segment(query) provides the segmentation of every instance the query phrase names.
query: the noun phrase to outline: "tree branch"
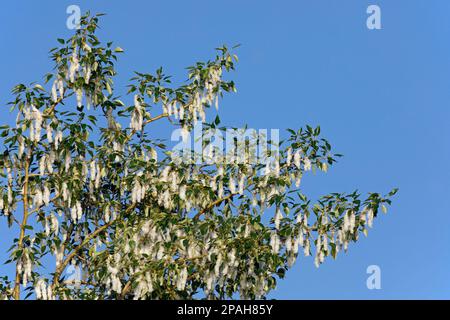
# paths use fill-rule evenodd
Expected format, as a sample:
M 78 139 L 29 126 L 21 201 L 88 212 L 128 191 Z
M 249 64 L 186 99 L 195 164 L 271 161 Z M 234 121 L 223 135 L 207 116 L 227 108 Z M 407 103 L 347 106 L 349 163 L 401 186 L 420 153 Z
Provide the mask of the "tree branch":
M 23 191 L 23 217 L 22 222 L 20 225 L 20 233 L 17 246 L 19 250 L 23 248 L 23 240 L 25 236 L 25 228 L 27 224 L 27 220 L 29 215 L 28 208 L 28 187 L 30 159 L 31 149 L 29 149 L 27 158 L 25 162 L 25 173 Z M 20 300 L 20 280 L 19 263 L 19 259 L 16 264 L 15 284 L 13 294 L 15 300 Z
M 51 105 L 49 109 L 47 109 L 44 111 L 44 115 L 47 116 L 51 114 L 51 112 L 52 114 L 57 105 L 63 101 L 64 97 L 61 97 L 56 100 L 58 101 L 56 101 Z
M 150 123 L 158 120 L 170 116 L 166 113 L 164 113 L 162 114 L 149 119 L 148 120 L 144 122 L 144 126 Z M 129 141 L 133 136 L 136 132 L 136 131 L 134 128 L 127 137 L 127 141 Z
M 76 247 L 73 250 L 63 261 L 57 268 L 54 273 L 53 282 L 52 286 L 55 287 L 59 282 L 59 278 L 62 272 L 70 261 L 77 253 L 79 251 L 94 238 L 99 234 L 111 226 L 115 223 L 117 219 L 113 220 L 99 228 L 94 231 L 90 234 Z
M 210 210 L 216 206 L 221 204 L 223 202 L 230 199 L 234 196 L 238 194 L 236 193 L 230 193 L 230 194 L 222 198 L 218 199 L 205 208 L 201 210 L 195 215 L 193 219 L 196 220 L 197 220 L 206 212 Z
M 98 228 L 87 236 L 78 246 L 73 249 L 71 253 L 67 255 L 67 256 L 57 268 L 55 271 L 53 278 L 53 282 L 52 287 L 53 289 L 58 285 L 60 276 L 63 271 L 72 258 L 76 256 L 78 252 L 84 248 L 88 243 L 98 235 L 107 229 L 120 219 L 117 216 L 117 218 L 102 226 Z M 126 214 L 127 213 L 134 209 L 136 205 L 132 205 L 126 210 Z
M 136 276 L 146 272 L 151 268 L 148 268 L 134 275 L 134 277 L 130 277 L 129 279 L 122 290 L 122 291 L 117 299 L 122 300 L 125 298 L 126 294 L 128 294 L 131 288 L 132 282 L 133 280 Z M 176 260 L 173 261 L 173 263 L 184 263 L 187 261 L 191 261 L 204 258 L 205 257 L 209 255 L 207 254 L 202 254 L 202 255 L 190 258 L 180 258 Z

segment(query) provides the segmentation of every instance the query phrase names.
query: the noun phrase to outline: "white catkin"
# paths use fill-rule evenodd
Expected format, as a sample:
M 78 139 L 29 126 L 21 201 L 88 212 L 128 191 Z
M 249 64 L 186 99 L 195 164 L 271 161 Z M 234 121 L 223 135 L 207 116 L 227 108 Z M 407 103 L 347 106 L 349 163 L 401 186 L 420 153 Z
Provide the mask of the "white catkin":
M 300 238 L 296 238 L 294 241 L 292 249 L 293 254 L 296 255 L 298 252 L 299 248 L 301 241 L 300 243 Z
M 55 215 L 52 214 L 50 217 L 51 219 L 51 227 L 52 231 L 56 234 L 54 235 L 58 235 L 59 231 L 59 222 Z
M 47 156 L 43 155 L 40 160 L 39 163 L 39 171 L 41 176 L 45 175 L 46 163 L 47 159 L 46 161 L 46 157 Z
M 62 131 L 58 130 L 58 131 L 55 136 L 54 141 L 55 149 L 57 150 L 59 149 L 59 145 L 62 140 L 62 135 L 63 135 Z
M 69 196 L 69 192 L 68 187 L 66 182 L 63 182 L 62 186 L 62 190 L 63 200 L 66 201 L 68 200 Z
M 34 123 L 32 121 L 30 124 L 29 133 L 30 137 L 29 135 L 31 141 L 34 141 L 35 139 Z
M 75 206 L 71 208 L 70 211 L 71 218 L 75 223 L 77 219 L 77 209 Z
M 285 241 L 286 251 L 289 252 L 292 250 L 292 240 L 291 236 L 288 236 Z
M 355 228 L 356 224 L 356 218 L 354 213 L 353 210 L 350 214 L 349 221 L 349 226 L 352 233 Z
M 18 139 L 19 143 L 18 154 L 18 158 L 21 159 L 23 155 L 25 148 L 24 138 L 21 136 L 20 135 Z
M 180 120 L 184 120 L 184 116 L 185 110 L 183 105 L 181 105 L 179 111 L 179 118 Z
M 304 170 L 306 171 L 310 171 L 312 167 L 312 166 L 311 162 L 309 158 L 305 158 L 304 161 Z
M 139 95 L 135 95 L 134 98 L 134 104 L 135 108 L 131 116 L 131 120 L 130 127 L 133 130 L 138 131 L 142 130 L 143 126 L 143 114 L 145 110 L 144 109 L 141 104 Z
M 186 185 L 182 185 L 179 190 L 179 195 L 180 199 L 184 201 L 185 199 L 186 201 Z
M 292 155 L 292 149 L 290 146 L 287 150 L 286 161 L 286 165 L 289 167 L 291 165 Z
M 45 218 L 44 229 L 45 229 L 45 233 L 47 237 L 50 235 L 50 227 L 49 222 L 47 218 Z
M 61 98 L 64 96 L 64 83 L 62 78 L 58 75 L 57 80 L 58 80 L 57 83 L 58 90 Z
M 343 220 L 343 231 L 346 232 L 349 230 L 350 225 L 348 212 L 347 211 L 344 215 Z
M 278 254 L 280 247 L 280 240 L 278 234 L 276 232 L 272 232 L 270 240 L 270 245 L 274 254 Z
M 52 151 L 51 151 L 48 157 L 48 161 L 46 163 L 47 170 L 51 175 L 53 172 L 53 166 L 55 159 L 55 153 Z
M 236 193 L 236 184 L 233 176 L 230 173 L 229 178 L 229 189 L 232 194 Z
M 328 239 L 327 235 L 324 235 L 323 238 L 323 247 L 326 251 L 328 248 Z
M 84 76 L 85 84 L 89 84 L 89 82 L 91 75 L 91 69 L 90 65 L 86 65 L 84 69 L 84 74 L 85 72 Z
M 53 136 L 52 129 L 51 125 L 47 125 L 46 128 L 47 139 L 48 143 L 52 143 L 53 141 Z
M 156 150 L 152 148 L 151 151 L 151 159 L 157 161 L 158 159 L 158 155 Z
M 275 227 L 278 231 L 280 227 L 280 223 L 283 218 L 283 216 L 280 209 L 278 208 L 277 207 L 276 212 L 274 219 L 274 220 Z
M 35 291 L 36 297 L 38 300 L 51 300 L 53 295 L 51 290 L 51 286 L 49 286 L 50 290 L 48 289 L 46 284 L 44 280 L 43 279 L 39 279 L 36 283 L 35 287 Z
M 96 179 L 97 171 L 96 173 L 97 166 L 95 160 L 92 160 L 89 164 L 90 175 L 90 179 L 91 181 L 95 181 Z
M 223 182 L 224 181 L 220 180 L 218 186 L 218 197 L 221 198 L 223 197 L 224 191 L 224 187 Z
M 36 142 L 39 142 L 41 137 L 41 133 L 42 127 L 43 118 L 41 113 L 36 107 L 32 105 L 32 118 L 34 119 L 34 133 L 32 133 L 33 129 L 31 126 L 30 129 L 30 135 L 33 134 L 33 138 L 31 139 L 31 135 L 30 137 L 31 141 L 32 140 Z
M 243 194 L 244 194 L 245 181 L 245 177 L 243 174 L 239 177 L 238 186 L 238 193 L 242 195 Z
M 309 256 L 310 254 L 310 243 L 309 239 L 307 239 L 305 240 L 304 249 L 304 254 L 305 256 Z
M 65 171 L 68 172 L 70 168 L 71 162 L 71 156 L 70 152 L 67 152 L 65 156 Z
M 82 212 L 82 207 L 80 202 L 78 202 L 76 203 L 77 211 L 77 219 L 80 220 L 81 220 L 83 211 Z
M 57 91 L 57 81 L 55 78 L 55 82 L 54 80 L 51 91 L 52 97 L 52 101 L 55 102 L 58 100 Z
M 70 82 L 75 82 L 76 71 L 77 72 L 79 68 L 79 61 L 77 53 L 77 49 L 75 46 L 73 49 L 70 67 L 69 70 L 69 74 L 68 74 Z
M 90 46 L 86 43 L 83 43 L 83 49 L 87 52 L 91 52 L 92 50 Z
M 82 89 L 76 89 L 75 93 L 76 93 L 77 106 L 80 108 L 82 107 L 82 103 L 83 93 Z
M 102 172 L 98 163 L 96 165 L 96 173 L 97 171 L 95 182 L 95 188 L 97 189 L 99 188 L 102 176 Z
M 178 119 L 179 117 L 179 112 L 178 110 L 176 101 L 173 101 L 172 104 L 172 109 L 175 119 Z
M 35 193 L 34 198 L 34 204 L 36 208 L 38 208 L 42 206 L 43 202 L 43 198 L 42 191 L 38 188 Z
M 107 224 L 110 220 L 110 208 L 109 206 L 105 208 L 104 213 L 104 220 Z
M 301 161 L 300 151 L 298 150 L 297 150 L 294 155 L 294 163 L 297 168 L 300 169 Z
M 48 206 L 50 202 L 50 190 L 48 186 L 46 185 L 44 185 L 43 196 L 43 201 L 46 206 Z
M 373 223 L 374 213 L 372 209 L 369 209 L 367 213 L 367 224 L 371 229 L 373 225 Z

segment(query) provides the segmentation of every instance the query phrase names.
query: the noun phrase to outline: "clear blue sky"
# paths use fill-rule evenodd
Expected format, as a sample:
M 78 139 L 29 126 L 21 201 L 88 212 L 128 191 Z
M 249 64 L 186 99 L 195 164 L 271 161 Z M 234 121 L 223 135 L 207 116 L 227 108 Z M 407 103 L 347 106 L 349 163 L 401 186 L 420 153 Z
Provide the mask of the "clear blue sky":
M 240 59 L 237 71 L 232 75 L 238 85 L 238 93 L 227 97 L 222 103 L 221 116 L 224 124 L 242 126 L 246 123 L 253 128 L 297 128 L 306 124 L 321 125 L 323 134 L 344 157 L 327 175 L 320 174 L 304 179 L 305 193 L 313 197 L 335 191 L 378 191 L 384 193 L 397 186 L 400 190 L 388 215 L 376 220 L 374 229 L 345 255 L 340 255 L 336 261 L 329 260 L 317 270 L 311 258 L 301 258 L 270 297 L 292 299 L 303 298 L 362 298 L 367 299 L 416 298 L 450 298 L 450 211 L 449 207 L 450 181 L 450 75 L 450 2 L 446 0 L 418 0 L 274 1 L 250 0 L 206 1 L 3 1 L 0 6 L 0 103 L 5 104 L 11 97 L 9 89 L 18 82 L 42 81 L 42 76 L 51 69 L 47 50 L 56 45 L 56 37 L 66 37 L 71 33 L 66 27 L 67 5 L 78 4 L 83 11 L 108 13 L 102 20 L 101 39 L 114 41 L 126 51 L 120 60 L 117 86 L 125 85 L 133 70 L 152 72 L 162 64 L 170 74 L 184 74 L 183 68 L 197 60 L 212 57 L 214 47 L 223 44 L 242 44 L 237 53 Z M 366 9 L 369 4 L 380 5 L 382 13 L 382 30 L 367 30 L 366 25 Z M 366 267 L 373 264 L 380 265 L 382 273 L 382 290 L 366 289 Z M 13 119 L 5 107 L 1 112 L 1 122 L 9 122 Z M 2 224 L 0 251 L 10 244 L 4 241 L 7 231 Z

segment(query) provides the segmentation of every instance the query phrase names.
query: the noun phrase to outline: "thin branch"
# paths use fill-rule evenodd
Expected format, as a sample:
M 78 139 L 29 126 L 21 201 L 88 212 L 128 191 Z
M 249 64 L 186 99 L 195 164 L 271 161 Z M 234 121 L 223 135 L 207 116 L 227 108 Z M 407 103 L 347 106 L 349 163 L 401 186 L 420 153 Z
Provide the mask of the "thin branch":
M 195 215 L 193 219 L 196 220 L 198 220 L 204 213 L 221 204 L 221 203 L 230 199 L 236 195 L 238 194 L 236 193 L 230 193 L 230 194 L 222 198 L 218 199 L 205 208 L 201 210 Z
M 130 278 L 125 285 L 120 294 L 118 298 L 119 300 L 123 300 L 125 298 L 126 294 L 128 294 L 131 288 L 132 282 L 135 277 L 144 273 L 148 271 L 151 268 L 147 268 L 137 274 L 134 274 L 134 277 L 130 277 Z M 191 261 L 204 258 L 208 256 L 210 254 L 202 254 L 202 255 L 190 258 L 180 258 L 176 260 L 173 261 L 173 263 L 186 263 L 187 261 Z
M 57 99 L 50 107 L 51 108 L 49 108 L 44 111 L 44 115 L 47 116 L 51 114 L 55 109 L 57 105 L 63 101 L 64 97 L 61 97 Z
M 30 213 L 27 214 L 31 215 L 37 212 L 43 207 L 46 207 L 43 205 L 41 206 L 36 208 L 28 212 Z M 48 202 L 51 203 L 58 199 L 61 195 L 59 194 L 57 195 Z
M 29 178 L 28 177 L 29 173 L 31 149 L 29 149 L 27 158 L 25 162 L 25 169 L 24 167 L 25 172 L 23 192 L 23 217 L 22 222 L 20 225 L 20 232 L 17 246 L 19 250 L 23 248 L 23 242 L 25 235 L 25 228 L 27 225 L 27 220 L 29 215 L 28 208 L 28 182 Z M 20 280 L 21 276 L 19 270 L 19 261 L 18 259 L 16 266 L 15 282 L 13 294 L 15 300 L 20 300 Z
M 57 268 L 55 271 L 53 279 L 53 287 L 57 285 L 59 282 L 59 278 L 62 272 L 65 268 L 72 258 L 76 256 L 78 251 L 79 251 L 94 238 L 102 232 L 114 224 L 116 220 L 113 220 L 108 223 L 97 229 L 90 234 L 76 247 L 73 250 L 61 263 Z
M 149 119 L 144 122 L 143 127 L 146 125 L 150 123 L 158 120 L 170 116 L 166 113 L 164 113 L 162 114 Z M 129 141 L 133 136 L 136 132 L 136 131 L 134 128 L 127 137 L 127 141 Z
M 168 117 L 168 114 L 167 113 L 163 113 L 163 114 L 157 116 L 153 118 L 149 119 L 148 120 L 144 122 L 144 126 L 145 125 L 160 119 L 163 118 Z
M 60 276 L 71 259 L 75 257 L 79 251 L 83 249 L 89 242 L 101 233 L 106 230 L 116 222 L 121 219 L 117 218 L 102 226 L 98 228 L 88 235 L 78 246 L 73 249 L 71 253 L 66 256 L 66 257 L 56 269 L 53 277 L 53 281 L 52 288 L 54 289 L 56 285 L 58 285 Z M 136 205 L 132 205 L 126 210 L 126 214 L 127 213 L 134 209 Z

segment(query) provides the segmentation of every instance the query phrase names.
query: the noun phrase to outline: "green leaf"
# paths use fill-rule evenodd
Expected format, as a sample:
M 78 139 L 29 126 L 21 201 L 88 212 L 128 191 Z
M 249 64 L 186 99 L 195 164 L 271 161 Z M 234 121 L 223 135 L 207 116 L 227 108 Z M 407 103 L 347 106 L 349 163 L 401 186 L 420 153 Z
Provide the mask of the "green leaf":
M 34 88 L 44 92 L 46 91 L 40 84 L 36 84 L 34 87 Z
M 111 93 L 112 95 L 112 89 L 109 83 L 107 81 L 106 83 L 106 89 L 110 95 Z

